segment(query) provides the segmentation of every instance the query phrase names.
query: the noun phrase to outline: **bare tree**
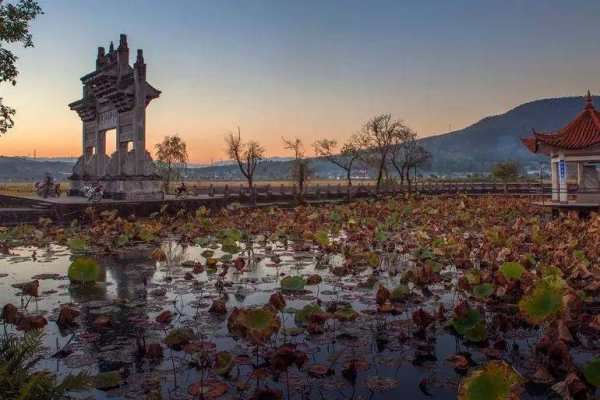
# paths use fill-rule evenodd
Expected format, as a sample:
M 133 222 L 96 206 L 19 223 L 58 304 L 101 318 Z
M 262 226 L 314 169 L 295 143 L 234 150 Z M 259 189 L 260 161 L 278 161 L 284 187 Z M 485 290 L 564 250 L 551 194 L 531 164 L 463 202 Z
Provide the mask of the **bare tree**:
M 336 140 L 322 139 L 317 141 L 313 144 L 315 155 L 323 157 L 333 164 L 344 170 L 346 174 L 347 186 L 347 195 L 349 200 L 351 196 L 352 177 L 351 174 L 354 163 L 359 158 L 360 152 L 358 148 L 355 145 L 353 139 L 343 145 L 339 153 L 336 152 L 337 144 Z
M 380 190 L 384 175 L 387 175 L 387 166 L 392 150 L 394 143 L 404 137 L 410 129 L 401 121 L 392 119 L 391 114 L 383 114 L 375 117 L 368 121 L 363 127 L 360 133 L 356 135 L 354 140 L 357 148 L 361 149 L 360 153 L 360 158 L 366 163 L 377 170 L 377 180 L 376 187 L 377 193 Z
M 302 203 L 304 194 L 306 180 L 307 180 L 311 173 L 308 160 L 305 159 L 303 144 L 299 138 L 289 139 L 282 137 L 284 148 L 293 151 L 294 155 L 294 159 L 291 173 L 292 177 L 298 185 L 298 200 Z
M 242 142 L 240 129 L 238 126 L 237 133 L 230 132 L 225 138 L 225 141 L 227 145 L 227 152 L 230 158 L 236 161 L 241 172 L 248 182 L 248 185 L 251 195 L 253 205 L 256 203 L 256 198 L 254 188 L 254 176 L 257 166 L 263 159 L 265 154 L 265 150 L 258 142 L 254 141 Z
M 422 146 L 416 141 L 416 133 L 410 129 L 404 137 L 397 140 L 392 147 L 392 154 L 390 158 L 390 162 L 397 172 L 403 185 L 406 178 L 406 182 L 407 180 L 409 192 L 411 191 L 411 182 L 410 173 L 411 169 L 416 170 L 416 168 L 426 166 L 431 160 L 431 154 Z

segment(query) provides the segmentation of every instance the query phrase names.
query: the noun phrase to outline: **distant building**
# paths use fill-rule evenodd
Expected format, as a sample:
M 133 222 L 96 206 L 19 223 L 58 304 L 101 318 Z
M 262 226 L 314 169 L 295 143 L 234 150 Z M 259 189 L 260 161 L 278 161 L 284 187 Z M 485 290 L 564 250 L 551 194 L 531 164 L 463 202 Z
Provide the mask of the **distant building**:
M 568 203 L 567 185 L 570 175 L 574 177 L 577 183 L 576 202 L 600 204 L 600 175 L 598 169 L 600 165 L 600 113 L 594 108 L 589 90 L 585 99 L 585 109 L 571 122 L 557 132 L 541 133 L 534 130 L 532 136 L 522 139 L 523 144 L 533 153 L 547 155 L 551 157 L 552 198 L 553 202 Z M 569 175 L 570 170 L 574 171 Z

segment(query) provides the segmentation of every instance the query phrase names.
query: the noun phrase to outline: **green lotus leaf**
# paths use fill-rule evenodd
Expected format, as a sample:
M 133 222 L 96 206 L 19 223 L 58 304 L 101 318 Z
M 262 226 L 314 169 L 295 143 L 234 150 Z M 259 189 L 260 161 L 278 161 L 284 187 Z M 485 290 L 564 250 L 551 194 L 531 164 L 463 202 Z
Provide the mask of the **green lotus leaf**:
M 93 259 L 86 257 L 79 257 L 73 261 L 69 267 L 68 271 L 68 275 L 69 279 L 73 282 L 84 283 L 95 283 L 99 278 L 100 272 L 100 268 L 97 262 Z
M 120 373 L 117 371 L 111 371 L 109 372 L 104 372 L 97 374 L 94 378 L 94 387 L 101 390 L 106 390 L 118 387 L 123 383 Z
M 358 313 L 353 309 L 351 305 L 348 305 L 334 312 L 334 316 L 337 320 L 344 321 L 354 321 L 357 317 L 358 319 Z
M 210 257 L 206 261 L 208 267 L 216 267 L 217 263 L 218 263 L 218 259 Z
M 474 308 L 469 308 L 467 311 L 460 315 L 455 315 L 450 324 L 459 335 L 463 336 L 468 340 L 474 342 L 481 342 L 487 338 L 485 322 L 482 317 L 480 311 Z
M 87 240 L 86 240 L 82 238 L 72 238 L 67 241 L 67 244 L 71 251 L 76 252 L 83 252 L 87 250 L 88 249 L 88 245 Z
M 281 280 L 281 289 L 285 291 L 291 291 L 291 292 L 304 290 L 306 283 L 305 279 L 300 276 L 287 276 Z
M 375 268 L 379 266 L 380 264 L 380 258 L 378 254 L 374 252 L 369 252 L 367 253 L 366 254 L 366 259 L 367 263 L 370 267 Z
M 451 325 L 454 329 L 459 335 L 465 335 L 466 331 L 474 327 L 478 323 L 482 320 L 482 316 L 478 310 L 473 308 L 469 308 L 465 313 L 459 316 L 455 316 L 451 322 Z
M 458 396 L 458 400 L 508 400 L 518 398 L 514 394 L 518 392 L 519 388 L 523 381 L 520 375 L 510 366 L 503 361 L 491 361 L 483 367 L 472 372 L 460 385 Z
M 323 247 L 326 247 L 328 244 L 329 246 L 329 237 L 327 233 L 327 232 L 320 230 L 314 235 L 315 240 Z
M 178 348 L 185 345 L 189 342 L 194 339 L 194 332 L 189 328 L 177 328 L 171 330 L 164 340 L 167 345 L 172 348 Z
M 487 337 L 486 325 L 484 320 L 482 320 L 477 323 L 471 328 L 466 330 L 464 336 L 469 342 L 479 343 L 485 341 Z
M 600 387 L 600 357 L 596 357 L 584 365 L 582 372 L 587 382 L 597 388 Z
M 524 272 L 525 272 L 525 268 L 521 264 L 517 262 L 504 262 L 499 269 L 500 273 L 507 279 L 519 280 Z
M 407 298 L 410 294 L 410 290 L 408 286 L 403 284 L 399 284 L 391 293 L 390 300 L 393 302 L 399 302 Z
M 146 229 L 142 229 L 138 234 L 138 237 L 143 241 L 147 243 L 154 241 L 156 238 L 156 236 L 150 231 Z
M 322 313 L 323 311 L 319 305 L 315 304 L 309 304 L 305 306 L 300 310 L 297 310 L 295 314 L 295 321 L 298 323 L 304 323 L 308 321 L 312 315 L 318 313 Z
M 494 293 L 495 288 L 493 284 L 489 283 L 482 283 L 484 284 L 477 285 L 472 288 L 472 292 L 474 296 L 481 299 L 486 298 L 490 296 Z
M 207 249 L 200 254 L 205 258 L 208 259 L 214 256 L 214 251 Z
M 470 285 L 475 285 L 479 284 L 481 279 L 480 275 L 480 271 L 475 269 L 472 269 L 468 271 L 464 275 Z
M 260 343 L 269 338 L 281 328 L 281 322 L 272 308 L 241 309 L 235 308 L 230 315 L 228 319 L 228 330 L 235 335 L 242 337 L 255 343 Z
M 562 301 L 564 289 L 564 282 L 560 277 L 554 276 L 548 276 L 538 283 L 531 292 L 522 298 L 518 304 L 520 311 L 531 324 L 539 325 L 544 322 L 552 319 L 562 313 L 563 305 Z
M 128 235 L 126 234 L 122 234 L 118 236 L 116 241 L 116 245 L 119 247 L 125 246 L 129 241 L 130 239 Z
M 221 249 L 223 252 L 232 254 L 240 252 L 241 250 L 236 241 L 228 237 L 221 242 Z
M 556 276 L 561 277 L 563 273 L 561 269 L 555 266 L 546 266 L 541 269 L 542 275 L 544 278 L 552 276 Z
M 214 370 L 219 375 L 225 376 L 229 374 L 234 365 L 234 358 L 232 354 L 226 351 L 221 351 L 216 354 Z

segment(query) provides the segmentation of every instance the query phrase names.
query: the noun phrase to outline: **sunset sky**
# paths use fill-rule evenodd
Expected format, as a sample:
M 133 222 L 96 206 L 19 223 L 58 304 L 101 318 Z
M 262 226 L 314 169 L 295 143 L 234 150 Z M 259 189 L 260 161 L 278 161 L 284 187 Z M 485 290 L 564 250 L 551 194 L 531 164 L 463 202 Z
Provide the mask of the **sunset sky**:
M 132 56 L 143 47 L 150 83 L 163 92 L 147 109 L 147 138 L 149 148 L 166 135 L 178 133 L 188 144 L 191 161 L 201 163 L 225 158 L 223 136 L 239 124 L 243 137 L 259 140 L 271 156 L 286 155 L 281 145 L 281 136 L 299 136 L 307 145 L 321 137 L 343 139 L 357 131 L 363 122 L 376 114 L 388 112 L 404 120 L 423 137 L 461 128 L 489 115 L 502 113 L 513 107 L 538 98 L 583 95 L 587 89 L 600 93 L 600 1 L 493 1 L 473 0 L 406 1 L 244 0 L 236 1 L 162 0 L 41 0 L 45 13 L 33 23 L 34 49 L 18 49 L 20 74 L 17 87 L 0 86 L 0 97 L 17 110 L 16 127 L 0 139 L 0 155 L 31 155 L 35 148 L 38 156 L 79 156 L 81 152 L 81 123 L 76 113 L 68 109 L 67 104 L 82 97 L 80 77 L 94 69 L 97 47 L 119 42 L 119 33 L 127 33 Z

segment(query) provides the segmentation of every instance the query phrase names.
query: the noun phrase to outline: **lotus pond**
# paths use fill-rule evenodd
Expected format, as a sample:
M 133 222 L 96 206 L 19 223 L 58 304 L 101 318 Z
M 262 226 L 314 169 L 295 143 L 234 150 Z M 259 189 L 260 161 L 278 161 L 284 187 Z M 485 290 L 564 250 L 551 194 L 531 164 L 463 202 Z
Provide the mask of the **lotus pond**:
M 75 398 L 156 399 L 468 399 L 525 399 L 596 398 L 600 375 L 600 215 L 583 220 L 572 214 L 555 219 L 524 200 L 493 198 L 391 199 L 314 207 L 248 209 L 235 207 L 212 212 L 201 208 L 192 214 L 162 212 L 147 219 L 121 218 L 112 213 L 88 213 L 85 219 L 63 227 L 44 219 L 39 225 L 0 229 L 0 302 L 4 337 L 22 338 L 37 334 L 44 346 L 34 370 L 52 372 L 59 380 L 83 372 L 89 378 L 84 390 L 68 394 Z

